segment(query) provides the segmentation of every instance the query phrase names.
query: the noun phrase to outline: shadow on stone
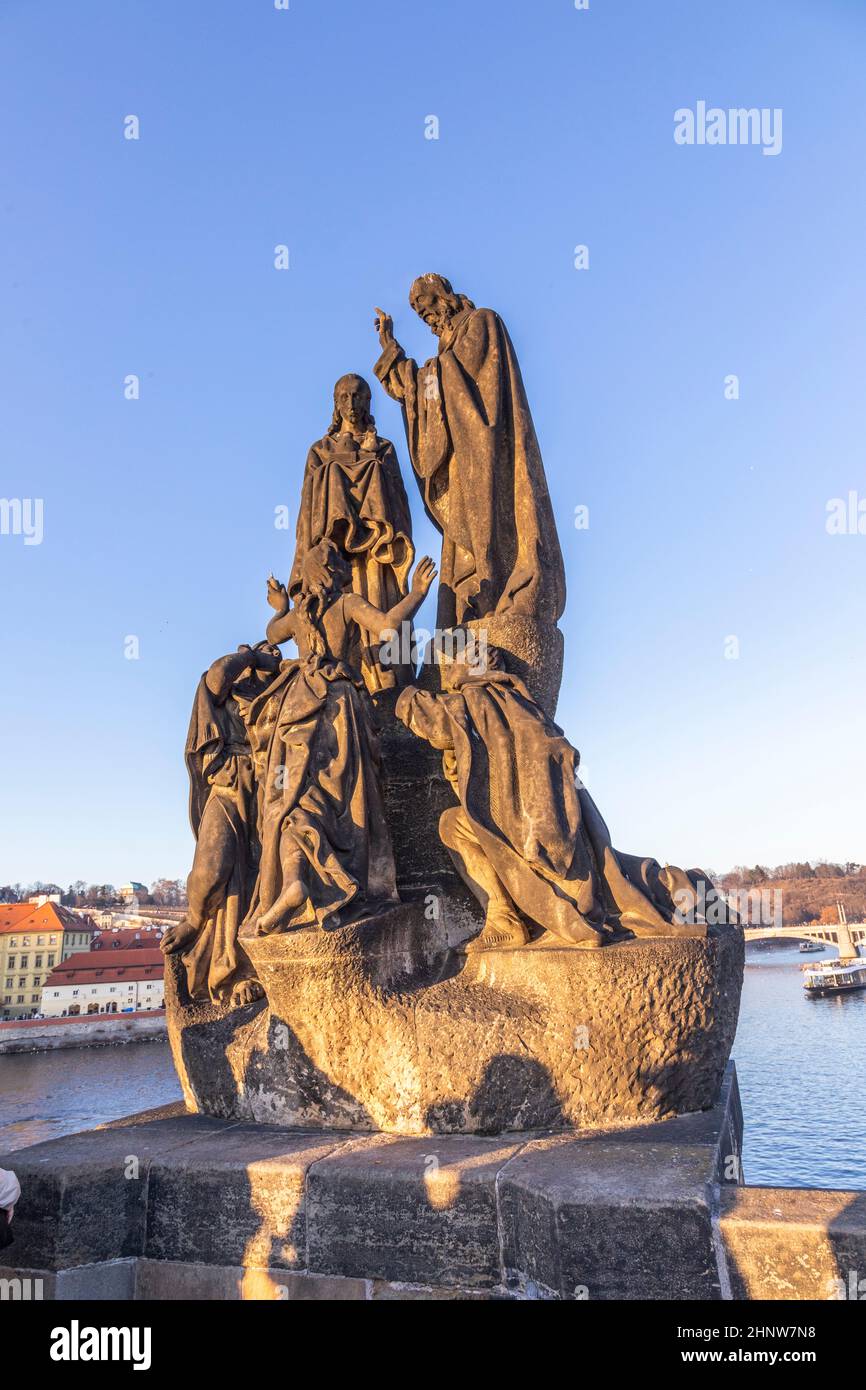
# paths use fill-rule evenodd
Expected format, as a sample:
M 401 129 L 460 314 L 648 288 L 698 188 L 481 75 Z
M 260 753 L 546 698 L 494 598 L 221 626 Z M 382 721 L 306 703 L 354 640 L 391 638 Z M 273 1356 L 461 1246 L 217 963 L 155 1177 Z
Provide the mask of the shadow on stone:
M 426 1126 L 435 1133 L 459 1132 L 465 1128 L 482 1135 L 495 1135 L 503 1132 L 561 1127 L 563 1121 L 561 1100 L 546 1068 L 532 1058 L 504 1054 L 492 1058 L 486 1065 L 480 1084 L 468 1101 L 439 1102 L 428 1107 L 425 1118 Z

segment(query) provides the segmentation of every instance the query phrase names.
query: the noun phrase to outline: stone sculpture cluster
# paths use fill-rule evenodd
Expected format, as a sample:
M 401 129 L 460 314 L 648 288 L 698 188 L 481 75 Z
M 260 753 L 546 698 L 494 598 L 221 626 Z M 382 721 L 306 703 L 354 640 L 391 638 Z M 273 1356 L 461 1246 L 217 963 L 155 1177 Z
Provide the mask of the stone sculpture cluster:
M 421 368 L 402 352 L 387 313 L 376 310 L 381 349 L 374 374 L 403 410 L 408 451 L 427 513 L 442 535 L 437 632 L 482 639 L 452 646 L 453 659 L 439 661 L 439 689 L 418 681 L 405 645 L 392 639 L 407 631 L 437 573 L 427 556 L 415 566 L 408 502 L 394 446 L 377 435 L 367 381 L 351 373 L 336 382 L 332 423 L 307 457 L 297 524 L 296 550 L 286 585 L 270 577 L 266 597 L 273 611 L 265 639 L 217 659 L 198 683 L 186 748 L 195 849 L 186 919 L 164 935 L 164 949 L 184 960 L 189 997 L 235 1008 L 255 1001 L 263 992 L 244 944 L 270 934 L 305 929 L 335 931 L 382 916 L 399 903 L 398 876 L 384 803 L 380 727 L 392 717 L 439 752 L 454 798 L 439 819 L 440 840 L 485 913 L 482 931 L 464 945 L 466 953 L 522 948 L 548 933 L 573 946 L 600 947 L 633 937 L 705 936 L 705 922 L 684 919 L 678 908 L 696 886 L 696 875 L 614 851 L 606 826 L 578 775 L 579 755 L 552 720 L 563 658 L 557 621 L 566 602 L 563 565 L 543 464 L 514 348 L 498 314 L 476 306 L 439 275 L 423 275 L 411 285 L 410 304 L 438 339 L 438 352 Z M 280 647 L 293 640 L 298 656 L 285 659 Z

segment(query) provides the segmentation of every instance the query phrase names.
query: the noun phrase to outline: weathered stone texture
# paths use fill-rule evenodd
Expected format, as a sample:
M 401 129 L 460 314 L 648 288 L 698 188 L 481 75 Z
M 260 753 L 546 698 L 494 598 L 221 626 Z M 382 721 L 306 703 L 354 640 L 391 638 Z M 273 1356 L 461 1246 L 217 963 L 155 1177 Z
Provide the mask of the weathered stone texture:
M 861 1300 L 866 1297 L 866 1194 L 860 1192 L 740 1187 L 722 1192 L 719 1226 L 725 1252 L 732 1296 L 737 1299 Z
M 742 973 L 743 935 L 735 930 L 699 939 L 633 941 L 594 951 L 537 941 L 519 950 L 490 950 L 467 957 L 451 949 L 473 931 L 474 920 L 443 896 L 438 919 L 427 917 L 424 902 L 407 903 L 379 919 L 333 932 L 298 932 L 251 940 L 247 947 L 270 1002 L 226 1014 L 182 1002 L 182 981 L 169 971 L 168 1004 L 172 1045 L 189 1103 L 217 1116 L 312 1128 L 366 1130 L 405 1134 L 482 1133 L 619 1125 L 705 1109 L 715 1102 L 735 1031 Z

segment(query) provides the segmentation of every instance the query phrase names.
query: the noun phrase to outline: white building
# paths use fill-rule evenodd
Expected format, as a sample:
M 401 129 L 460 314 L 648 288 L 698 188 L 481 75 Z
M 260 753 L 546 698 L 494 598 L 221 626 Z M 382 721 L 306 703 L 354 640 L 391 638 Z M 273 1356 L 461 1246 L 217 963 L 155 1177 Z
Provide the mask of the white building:
M 97 1014 L 147 1011 L 164 1008 L 164 959 L 159 948 L 141 946 L 126 950 L 102 949 L 76 954 L 63 961 L 49 976 L 42 991 L 42 1012 L 45 1017 L 84 1016 Z

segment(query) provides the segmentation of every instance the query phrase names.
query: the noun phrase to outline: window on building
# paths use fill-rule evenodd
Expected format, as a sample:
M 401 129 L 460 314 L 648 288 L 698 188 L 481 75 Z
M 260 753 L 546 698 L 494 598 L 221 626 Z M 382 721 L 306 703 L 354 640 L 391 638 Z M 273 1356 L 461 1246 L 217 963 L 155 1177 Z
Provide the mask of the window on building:
M 18 986 L 20 988 L 26 986 L 26 977 L 24 976 L 19 977 Z
M 47 963 L 48 967 L 53 967 L 55 963 L 55 954 L 49 954 L 47 958 Z
M 17 1004 L 24 1004 L 24 994 L 19 994 L 16 999 Z
M 59 991 L 55 990 L 53 994 L 54 999 L 59 997 Z
M 43 964 L 43 957 L 41 954 L 37 954 L 35 958 L 34 965 L 35 968 L 41 968 Z
M 16 956 L 9 956 L 7 964 L 10 969 L 14 970 L 16 965 Z
M 44 936 L 39 935 L 41 936 L 37 936 L 37 945 L 40 946 L 44 945 Z
M 27 969 L 29 965 L 29 955 L 21 955 L 20 968 L 22 969 Z
M 5 995 L 3 1000 L 4 1004 L 11 1004 L 12 1000 L 10 994 Z
M 31 1003 L 39 1003 L 41 995 L 35 992 L 31 997 Z
M 7 977 L 5 981 L 5 988 L 9 989 L 13 988 L 14 981 L 13 977 Z
M 41 976 L 37 975 L 34 975 L 32 983 L 35 988 L 41 984 Z

